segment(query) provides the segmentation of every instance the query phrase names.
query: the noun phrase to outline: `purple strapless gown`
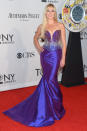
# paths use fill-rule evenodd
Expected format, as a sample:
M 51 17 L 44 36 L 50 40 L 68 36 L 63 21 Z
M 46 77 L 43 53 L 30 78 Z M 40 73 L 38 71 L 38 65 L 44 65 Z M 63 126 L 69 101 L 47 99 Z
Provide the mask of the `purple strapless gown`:
M 47 126 L 52 124 L 56 121 L 54 120 L 59 120 L 64 116 L 65 112 L 65 110 L 63 106 L 62 94 L 57 80 L 57 75 L 60 62 L 60 61 L 62 54 L 62 50 L 60 44 L 59 46 L 59 41 L 61 33 L 61 31 L 60 30 L 56 30 L 53 34 L 51 39 L 51 35 L 49 31 L 46 31 L 45 34 L 45 44 L 43 45 L 44 51 L 40 53 L 40 58 L 43 71 L 43 75 L 36 89 L 32 95 L 31 95 L 26 99 L 22 102 L 18 104 L 12 108 L 8 110 L 3 112 L 6 115 L 12 119 L 21 123 L 28 126 L 38 127 Z

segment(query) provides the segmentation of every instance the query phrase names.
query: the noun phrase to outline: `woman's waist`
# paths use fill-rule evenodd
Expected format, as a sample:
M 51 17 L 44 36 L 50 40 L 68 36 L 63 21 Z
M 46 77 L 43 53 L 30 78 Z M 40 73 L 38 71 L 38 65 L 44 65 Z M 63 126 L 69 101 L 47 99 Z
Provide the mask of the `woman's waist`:
M 43 46 L 44 48 L 52 50 L 59 49 L 61 49 L 62 48 L 60 44 L 57 42 L 45 42 Z

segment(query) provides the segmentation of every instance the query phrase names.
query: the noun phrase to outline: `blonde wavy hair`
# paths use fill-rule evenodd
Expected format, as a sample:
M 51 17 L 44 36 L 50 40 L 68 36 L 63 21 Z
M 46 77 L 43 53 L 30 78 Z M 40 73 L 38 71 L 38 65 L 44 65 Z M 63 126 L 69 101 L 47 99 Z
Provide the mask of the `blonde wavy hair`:
M 55 12 L 54 20 L 57 22 L 58 22 L 57 17 L 57 13 L 56 8 L 53 4 L 49 3 L 51 4 L 46 5 L 43 16 L 43 19 L 41 28 L 41 32 L 40 39 L 44 40 L 45 26 L 46 28 L 47 21 L 46 14 L 48 7 L 53 7 L 53 8 Z

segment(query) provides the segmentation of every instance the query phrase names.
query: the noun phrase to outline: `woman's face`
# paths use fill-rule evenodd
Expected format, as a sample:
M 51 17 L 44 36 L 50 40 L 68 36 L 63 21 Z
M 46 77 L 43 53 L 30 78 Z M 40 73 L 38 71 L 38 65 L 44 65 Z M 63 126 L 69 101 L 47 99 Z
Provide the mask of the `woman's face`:
M 55 13 L 55 11 L 53 7 L 48 7 L 46 13 L 47 20 L 48 19 L 54 19 Z

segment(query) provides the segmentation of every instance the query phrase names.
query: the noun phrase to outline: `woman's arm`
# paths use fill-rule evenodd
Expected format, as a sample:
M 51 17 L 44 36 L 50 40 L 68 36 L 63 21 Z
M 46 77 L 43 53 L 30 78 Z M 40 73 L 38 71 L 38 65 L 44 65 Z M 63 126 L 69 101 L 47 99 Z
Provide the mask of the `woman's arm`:
M 39 37 L 41 33 L 41 25 L 39 25 L 36 32 L 34 36 L 34 44 L 37 49 L 39 52 L 39 53 L 43 51 L 44 50 L 40 45 L 38 41 Z
M 61 24 L 61 36 L 62 46 L 63 44 L 62 49 L 62 57 L 60 62 L 60 66 L 63 67 L 64 67 L 65 63 L 66 50 L 66 35 L 65 28 L 63 24 Z

